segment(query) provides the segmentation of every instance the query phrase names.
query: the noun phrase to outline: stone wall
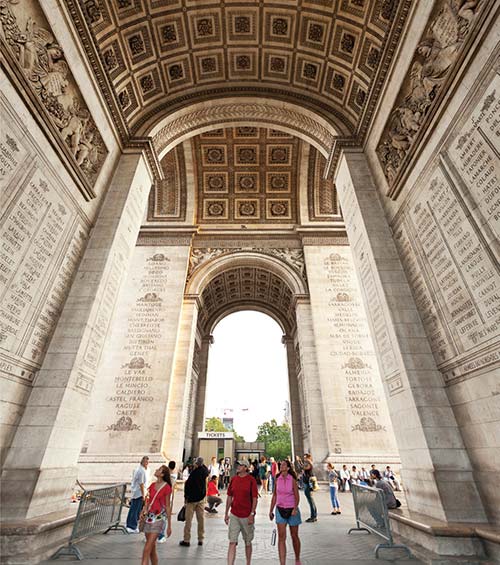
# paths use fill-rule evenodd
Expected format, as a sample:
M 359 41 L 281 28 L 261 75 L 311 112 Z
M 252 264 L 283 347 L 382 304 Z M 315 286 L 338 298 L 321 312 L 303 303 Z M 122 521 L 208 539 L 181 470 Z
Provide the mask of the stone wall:
M 329 459 L 335 462 L 345 462 L 354 464 L 389 461 L 395 464 L 399 459 L 384 395 L 377 362 L 352 259 L 350 248 L 346 246 L 306 246 L 304 249 L 307 267 L 323 401 L 325 408 L 330 446 Z
M 386 195 L 391 193 L 375 151 L 385 121 L 393 110 L 391 100 L 403 76 L 395 74 L 386 92 L 386 97 L 367 144 L 367 152 L 404 268 L 451 405 L 472 465 L 476 482 L 490 520 L 500 524 L 500 495 L 495 486 L 499 482 L 498 455 L 500 420 L 500 185 L 500 94 L 498 33 L 484 26 L 481 41 L 476 43 L 474 55 L 458 69 L 461 79 L 445 105 L 437 109 L 438 115 L 427 134 L 427 141 L 414 156 L 406 181 L 391 199 Z M 408 45 L 399 59 L 408 58 Z
M 130 469 L 144 453 L 159 455 L 160 451 L 172 370 L 188 255 L 188 248 L 138 246 L 135 250 L 128 277 L 122 288 L 115 312 L 113 325 L 106 339 L 105 352 L 98 374 L 90 424 L 83 444 L 79 467 L 79 476 L 82 481 L 102 482 L 128 480 Z
M 100 198 L 88 203 L 77 189 L 73 180 L 61 164 L 56 154 L 3 74 L 1 78 L 0 111 L 3 117 L 0 138 L 0 302 L 0 359 L 1 399 L 3 416 L 0 431 L 0 462 L 4 461 L 4 450 L 9 444 L 38 371 L 43 363 L 45 354 L 84 250 Z

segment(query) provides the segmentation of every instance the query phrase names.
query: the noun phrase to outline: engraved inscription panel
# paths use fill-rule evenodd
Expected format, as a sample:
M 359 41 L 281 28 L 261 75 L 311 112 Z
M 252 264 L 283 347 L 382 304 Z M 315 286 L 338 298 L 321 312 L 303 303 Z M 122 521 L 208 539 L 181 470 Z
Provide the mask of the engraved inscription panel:
M 310 279 L 314 324 L 322 330 L 317 333 L 320 371 L 329 378 L 324 380 L 323 399 L 327 411 L 332 415 L 331 422 L 333 449 L 338 453 L 368 452 L 374 449 L 383 449 L 390 451 L 395 447 L 388 413 L 384 402 L 382 383 L 350 249 L 345 246 L 330 246 L 307 252 L 312 264 L 318 263 Z
M 496 74 L 492 81 L 464 124 L 455 134 L 448 150 L 448 154 L 460 177 L 464 182 L 470 194 L 498 241 L 500 241 L 500 77 Z
M 80 259 L 86 237 L 86 231 L 71 204 L 53 178 L 35 163 L 11 197 L 9 204 L 0 211 L 0 356 L 9 366 L 4 365 L 8 373 L 32 380 L 33 371 L 39 368 L 64 303 L 72 278 Z
M 396 226 L 396 239 L 405 269 L 410 275 L 412 288 L 438 363 L 446 378 L 450 379 L 466 372 L 466 366 L 460 366 L 457 362 L 474 360 L 472 367 L 479 367 L 495 360 L 494 350 L 498 352 L 498 331 L 500 327 L 500 273 L 499 266 L 477 226 L 467 211 L 467 207 L 454 184 L 439 163 L 414 192 Z M 418 264 L 422 276 L 415 276 Z
M 188 250 L 174 247 L 160 248 L 148 247 L 136 247 L 127 279 L 121 288 L 112 327 L 106 338 L 103 359 L 98 371 L 99 377 L 96 382 L 96 396 L 99 400 L 94 408 L 92 423 L 88 430 L 86 445 L 87 453 L 112 453 L 135 452 L 145 448 L 156 452 L 160 443 L 168 397 L 170 371 L 172 363 L 184 281 L 181 272 L 185 272 Z

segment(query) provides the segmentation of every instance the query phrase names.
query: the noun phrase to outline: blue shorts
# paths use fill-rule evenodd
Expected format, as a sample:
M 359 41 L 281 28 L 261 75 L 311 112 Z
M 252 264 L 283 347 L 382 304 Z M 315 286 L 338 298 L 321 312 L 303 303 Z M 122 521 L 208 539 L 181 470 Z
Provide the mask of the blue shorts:
M 277 507 L 276 506 L 275 512 L 276 510 L 276 523 L 279 524 L 287 524 L 290 526 L 299 526 L 302 522 L 301 518 L 300 509 L 297 509 L 297 513 L 296 515 L 292 515 L 287 519 L 282 518 Z

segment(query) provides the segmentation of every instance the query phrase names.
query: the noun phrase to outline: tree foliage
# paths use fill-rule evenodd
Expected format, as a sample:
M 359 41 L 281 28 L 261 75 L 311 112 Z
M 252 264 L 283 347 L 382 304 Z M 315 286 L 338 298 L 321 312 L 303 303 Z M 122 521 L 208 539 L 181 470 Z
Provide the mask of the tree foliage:
M 210 417 L 205 420 L 205 431 L 225 432 L 230 431 L 234 431 L 234 438 L 236 442 L 245 442 L 244 438 L 237 433 L 236 430 L 231 430 L 225 427 L 221 419 L 217 417 Z
M 291 456 L 292 452 L 291 437 L 291 429 L 288 423 L 278 424 L 276 420 L 272 419 L 271 421 L 265 422 L 258 427 L 257 442 L 265 442 L 265 447 L 266 455 L 274 457 L 277 460 L 281 460 Z
M 205 424 L 205 430 L 207 431 L 222 432 L 229 431 L 224 425 L 221 419 L 217 417 L 211 417 L 206 419 Z

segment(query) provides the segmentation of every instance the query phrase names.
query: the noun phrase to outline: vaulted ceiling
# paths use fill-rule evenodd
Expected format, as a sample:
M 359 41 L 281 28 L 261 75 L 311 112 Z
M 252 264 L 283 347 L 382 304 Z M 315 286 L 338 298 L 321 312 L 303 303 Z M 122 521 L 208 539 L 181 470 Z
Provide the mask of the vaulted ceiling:
M 293 292 L 284 280 L 265 269 L 247 266 L 230 269 L 212 279 L 202 293 L 200 299 L 199 320 L 203 329 L 209 331 L 217 318 L 227 313 L 228 309 L 238 310 L 247 308 L 251 305 L 260 307 L 267 311 L 272 313 L 283 322 L 288 330 L 294 326 L 294 313 Z
M 228 0 L 221 2 L 205 0 L 65 0 L 114 115 L 126 134 L 132 134 L 151 117 L 204 99 L 240 95 L 263 96 L 286 100 L 314 109 L 339 126 L 339 130 L 359 137 L 365 132 L 408 10 L 410 0 L 346 0 L 248 1 Z
M 333 222 L 342 220 L 339 209 L 335 187 L 332 181 L 322 179 L 326 160 L 317 150 L 296 137 L 282 131 L 273 129 L 243 126 L 239 127 L 214 129 L 198 135 L 169 151 L 160 162 L 164 178 L 153 185 L 150 197 L 148 219 L 155 222 L 173 222 L 186 220 L 187 190 L 194 190 L 196 208 L 194 221 L 198 224 L 297 224 L 304 220 Z M 299 190 L 299 180 L 302 168 L 307 170 L 307 195 Z M 299 218 L 300 198 L 307 198 L 309 204 L 306 218 Z M 193 163 L 192 180 L 187 177 L 186 160 Z

